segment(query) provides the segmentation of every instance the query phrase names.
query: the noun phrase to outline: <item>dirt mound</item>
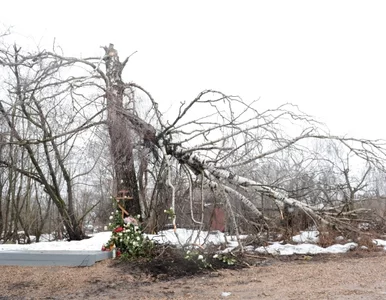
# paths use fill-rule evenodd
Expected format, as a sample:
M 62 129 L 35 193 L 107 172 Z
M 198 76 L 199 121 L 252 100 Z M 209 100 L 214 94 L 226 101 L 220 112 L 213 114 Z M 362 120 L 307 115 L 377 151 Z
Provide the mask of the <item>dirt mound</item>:
M 228 254 L 231 256 L 228 261 L 223 261 L 215 256 L 215 251 L 199 252 L 202 257 L 205 257 L 205 263 L 201 260 L 194 258 L 193 259 L 187 258 L 187 252 L 181 249 L 168 246 L 170 247 L 158 247 L 155 251 L 153 257 L 149 259 L 127 260 L 117 260 L 112 266 L 119 269 L 123 272 L 136 275 L 141 274 L 146 274 L 154 278 L 162 280 L 171 280 L 183 277 L 209 273 L 223 269 L 241 269 L 250 265 L 246 262 L 249 259 L 243 255 Z

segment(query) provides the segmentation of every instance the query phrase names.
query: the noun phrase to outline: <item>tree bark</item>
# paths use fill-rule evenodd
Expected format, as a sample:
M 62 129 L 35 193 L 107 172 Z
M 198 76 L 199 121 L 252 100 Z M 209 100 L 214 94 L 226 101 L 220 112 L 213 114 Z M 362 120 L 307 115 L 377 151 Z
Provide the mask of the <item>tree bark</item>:
M 104 59 L 106 63 L 106 74 L 108 81 L 106 90 L 108 119 L 107 118 L 108 129 L 111 145 L 111 152 L 113 160 L 115 173 L 115 182 L 116 192 L 124 190 L 134 199 L 125 202 L 126 210 L 133 215 L 141 214 L 140 208 L 138 187 L 133 156 L 133 137 L 130 131 L 130 122 L 124 115 L 124 111 L 123 102 L 125 86 L 122 80 L 122 73 L 125 63 L 120 62 L 117 51 L 114 49 L 114 45 L 110 43 L 109 47 L 104 47 L 106 53 Z

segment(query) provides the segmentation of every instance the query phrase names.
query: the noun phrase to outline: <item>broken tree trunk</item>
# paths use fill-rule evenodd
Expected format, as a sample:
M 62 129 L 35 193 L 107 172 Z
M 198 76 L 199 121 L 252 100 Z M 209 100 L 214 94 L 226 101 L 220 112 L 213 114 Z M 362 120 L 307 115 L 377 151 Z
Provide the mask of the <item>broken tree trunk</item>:
M 130 201 L 126 201 L 125 208 L 130 214 L 135 215 L 140 214 L 139 196 L 133 154 L 133 137 L 130 131 L 130 121 L 123 115 L 124 108 L 123 103 L 125 86 L 121 78 L 123 69 L 126 62 L 121 63 L 113 44 L 110 44 L 109 47 L 104 47 L 106 53 L 104 59 L 106 63 L 106 76 L 108 79 L 108 85 L 106 91 L 108 117 L 107 118 L 108 130 L 111 143 L 111 152 L 114 165 L 116 194 L 120 191 L 127 191 L 129 195 L 134 199 Z

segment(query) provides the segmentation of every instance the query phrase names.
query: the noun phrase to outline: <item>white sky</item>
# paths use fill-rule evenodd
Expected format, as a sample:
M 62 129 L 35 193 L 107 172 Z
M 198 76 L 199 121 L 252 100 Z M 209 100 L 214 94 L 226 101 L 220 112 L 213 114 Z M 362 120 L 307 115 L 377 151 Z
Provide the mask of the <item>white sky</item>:
M 255 1 L 84 1 L 20 1 L 14 0 L 1 2 L 0 21 L 7 25 L 13 25 L 15 42 L 24 43 L 26 38 L 30 44 L 51 45 L 55 36 L 57 44 L 61 45 L 67 55 L 100 56 L 103 52 L 100 46 L 114 43 L 122 58 L 138 51 L 130 60 L 125 75 L 126 81 L 133 81 L 148 89 L 164 109 L 183 100 L 190 100 L 204 89 L 217 89 L 229 94 L 239 95 L 248 101 L 261 98 L 261 105 L 274 107 L 287 102 L 299 105 L 302 110 L 317 117 L 328 125 L 333 132 L 371 138 L 386 138 L 386 132 L 382 129 L 386 94 L 386 1 Z

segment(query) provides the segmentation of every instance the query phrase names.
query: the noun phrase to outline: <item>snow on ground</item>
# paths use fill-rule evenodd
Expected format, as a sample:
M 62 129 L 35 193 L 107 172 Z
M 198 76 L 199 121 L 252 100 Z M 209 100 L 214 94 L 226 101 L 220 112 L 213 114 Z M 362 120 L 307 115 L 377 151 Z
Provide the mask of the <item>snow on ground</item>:
M 180 246 L 193 243 L 202 245 L 203 244 L 209 244 L 211 243 L 216 244 L 220 244 L 225 243 L 225 238 L 223 233 L 219 231 L 214 231 L 208 234 L 208 231 L 201 231 L 179 228 L 175 232 L 172 230 L 167 230 L 159 232 L 157 235 L 147 235 L 150 239 L 159 243 L 166 244 L 166 243 L 176 245 L 180 245 Z
M 79 241 L 61 241 L 43 242 L 28 244 L 0 244 L 0 251 L 42 251 L 46 250 L 71 251 L 96 251 L 101 250 L 102 245 L 108 241 L 111 236 L 111 232 L 101 232 L 94 235 L 93 237 Z
M 378 246 L 383 246 L 385 251 L 386 249 L 386 241 L 384 240 L 379 239 L 375 239 L 374 241 L 373 239 L 373 243 Z
M 255 251 L 259 253 L 267 253 L 275 255 L 291 255 L 295 254 L 308 255 L 332 253 L 344 253 L 355 248 L 359 245 L 353 242 L 342 245 L 338 244 L 325 248 L 315 245 L 318 240 L 318 231 L 304 231 L 292 238 L 291 240 L 299 244 L 282 244 L 282 242 L 273 242 L 270 246 L 254 248 L 253 246 L 246 246 L 244 250 L 251 251 Z M 220 244 L 227 243 L 227 248 L 222 252 L 228 252 L 237 247 L 237 242 L 235 236 L 226 236 L 217 230 L 209 233 L 205 231 L 200 232 L 182 228 L 177 230 L 175 234 L 173 230 L 160 231 L 157 235 L 147 235 L 150 239 L 163 244 L 168 243 L 174 245 L 180 246 L 194 243 L 199 245 L 212 243 L 213 244 Z M 61 241 L 43 242 L 28 244 L 0 244 L 0 251 L 45 251 L 49 250 L 68 251 L 99 251 L 104 244 L 111 238 L 111 232 L 101 232 L 93 235 L 91 238 L 80 241 Z M 386 241 L 375 239 L 374 244 L 381 246 L 386 250 Z M 240 236 L 241 240 L 247 236 Z
M 206 244 L 217 244 L 215 245 L 226 243 L 230 247 L 236 248 L 238 244 L 236 236 L 225 236 L 225 234 L 219 231 L 212 231 L 208 233 L 207 231 L 201 231 L 188 229 L 178 228 L 175 233 L 173 229 L 162 231 L 155 235 L 147 235 L 150 239 L 159 243 L 164 244 L 170 244 L 174 245 L 181 246 L 192 244 L 197 244 L 201 245 Z M 248 235 L 240 235 L 239 238 L 244 240 Z
M 299 254 L 304 255 L 327 254 L 325 253 L 333 254 L 344 253 L 350 250 L 355 249 L 358 245 L 352 242 L 344 245 L 337 244 L 326 248 L 323 248 L 314 244 L 297 244 L 299 245 L 286 244 L 284 245 L 279 242 L 277 242 L 267 247 L 259 247 L 255 249 L 255 251 L 262 254 L 284 255 L 288 255 Z
M 292 241 L 298 243 L 317 243 L 319 240 L 319 232 L 317 231 L 302 231 L 300 234 L 292 237 Z

